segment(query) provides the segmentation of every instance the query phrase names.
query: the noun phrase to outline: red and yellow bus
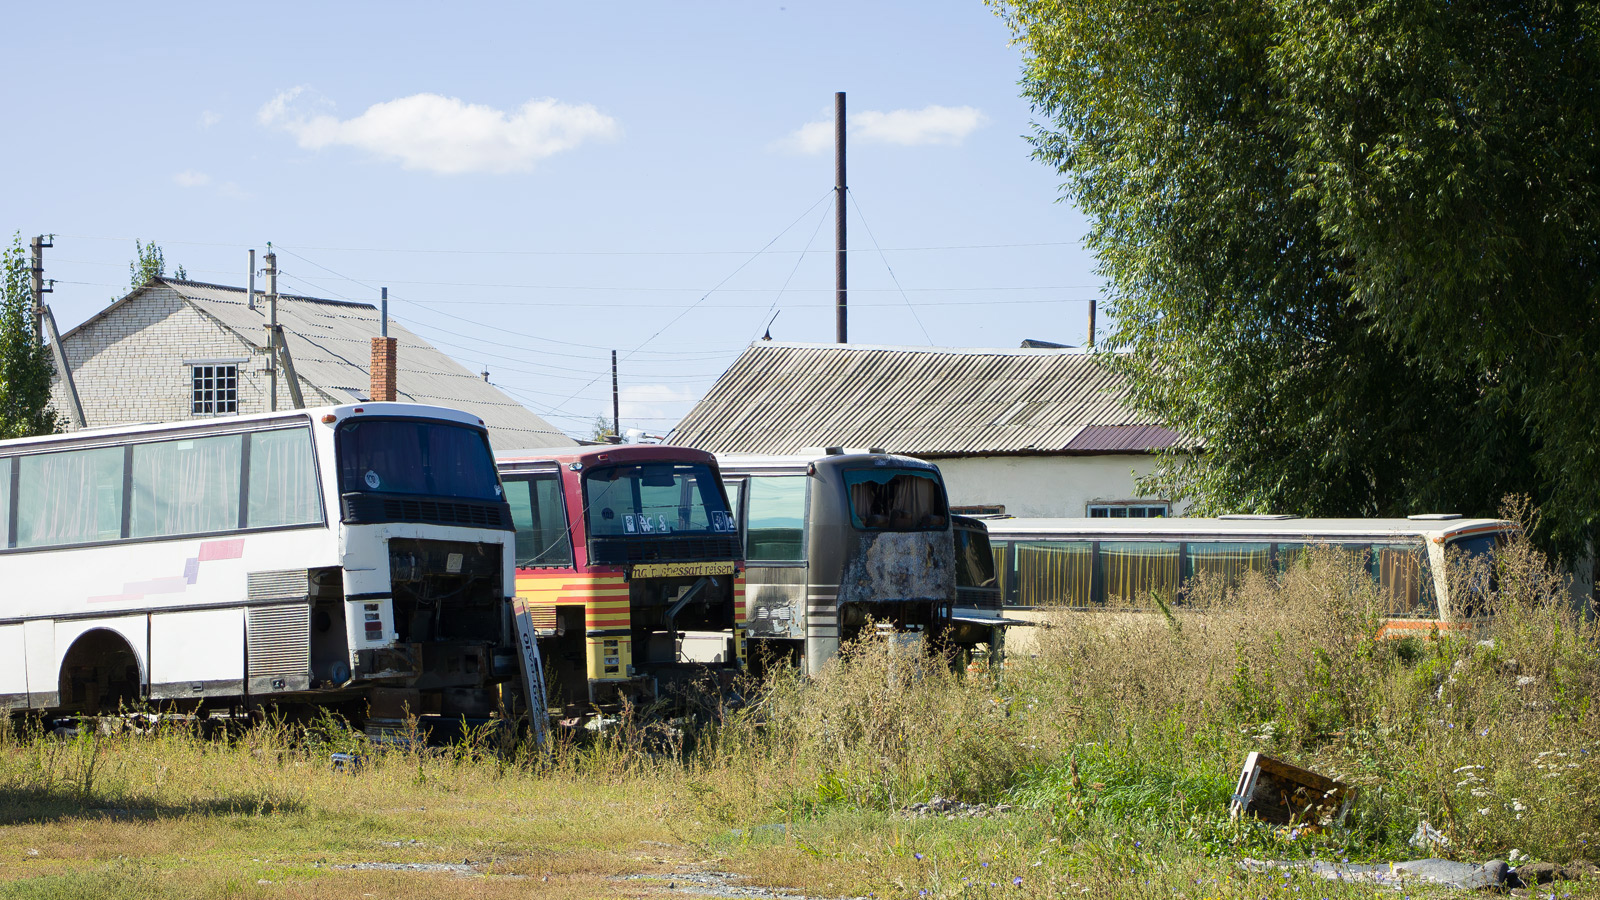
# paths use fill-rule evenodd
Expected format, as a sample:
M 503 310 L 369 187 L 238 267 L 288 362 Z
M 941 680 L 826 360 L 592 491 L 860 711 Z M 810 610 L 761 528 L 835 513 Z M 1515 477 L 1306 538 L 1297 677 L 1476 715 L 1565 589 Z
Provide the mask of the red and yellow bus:
M 529 612 L 536 626 L 552 707 L 653 699 L 672 684 L 741 669 L 745 661 L 743 554 L 737 519 L 730 507 L 714 456 L 700 450 L 656 445 L 603 445 L 501 453 L 497 462 L 516 530 L 516 604 Z

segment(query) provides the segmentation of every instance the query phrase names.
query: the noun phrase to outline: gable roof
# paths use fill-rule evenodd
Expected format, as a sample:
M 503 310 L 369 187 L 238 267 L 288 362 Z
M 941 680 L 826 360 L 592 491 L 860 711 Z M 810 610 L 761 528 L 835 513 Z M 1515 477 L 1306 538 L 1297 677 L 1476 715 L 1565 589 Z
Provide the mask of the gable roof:
M 298 376 L 334 403 L 369 400 L 371 339 L 380 334 L 379 309 L 370 304 L 279 293 L 278 319 Z M 568 446 L 577 443 L 474 373 L 391 319 L 388 334 L 397 339 L 397 392 L 400 400 L 455 408 L 474 414 L 486 423 L 495 446 Z M 244 288 L 164 278 L 151 281 L 63 336 L 64 343 L 80 330 L 153 287 L 169 287 L 185 301 L 255 348 L 265 347 L 268 312 L 264 294 L 257 293 L 256 309 L 250 309 Z
M 880 447 L 893 452 L 929 457 L 1004 454 L 1143 453 L 1177 444 L 1177 434 L 1133 410 L 1121 378 L 1095 354 L 1078 349 L 982 349 L 759 342 L 752 343 L 670 435 L 667 442 L 720 452 L 793 454 L 806 447 L 835 446 Z

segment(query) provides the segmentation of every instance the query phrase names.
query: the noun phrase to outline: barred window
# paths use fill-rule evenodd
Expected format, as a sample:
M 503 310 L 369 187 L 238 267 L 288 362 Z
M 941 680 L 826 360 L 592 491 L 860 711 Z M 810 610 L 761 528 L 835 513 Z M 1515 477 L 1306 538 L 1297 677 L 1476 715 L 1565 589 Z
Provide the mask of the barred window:
M 1165 517 L 1171 514 L 1169 504 L 1163 503 L 1126 503 L 1088 504 L 1087 508 L 1088 516 L 1094 518 L 1148 518 Z
M 203 415 L 233 414 L 238 412 L 237 396 L 238 368 L 236 364 L 219 365 L 215 364 L 200 365 L 192 365 L 192 414 Z

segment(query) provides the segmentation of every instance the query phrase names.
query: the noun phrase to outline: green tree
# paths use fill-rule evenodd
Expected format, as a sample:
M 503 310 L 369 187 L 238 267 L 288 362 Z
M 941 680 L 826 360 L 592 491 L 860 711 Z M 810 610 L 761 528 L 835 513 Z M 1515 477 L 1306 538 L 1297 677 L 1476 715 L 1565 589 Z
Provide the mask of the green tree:
M 54 367 L 48 352 L 35 336 L 30 267 L 18 233 L 0 257 L 0 266 L 3 270 L 3 294 L 0 298 L 0 438 L 17 438 L 53 433 L 59 430 L 58 416 L 50 406 Z
M 129 265 L 131 288 L 136 290 L 154 279 L 165 276 L 165 261 L 162 249 L 154 241 L 147 245 L 136 240 L 136 255 Z M 173 277 L 178 280 L 187 280 L 187 274 L 183 265 L 177 265 Z
M 591 423 L 589 440 L 597 442 L 606 442 L 617 435 L 612 426 L 612 421 L 598 414 Z
M 1065 175 L 1064 191 L 1087 213 L 1116 323 L 1107 341 L 1140 406 L 1191 436 L 1206 452 L 1166 458 L 1149 487 L 1191 497 L 1200 509 L 1370 515 L 1441 511 L 1491 515 L 1506 492 L 1530 493 L 1542 506 L 1549 539 L 1571 551 L 1590 535 L 1600 503 L 1600 330 L 1594 318 L 1600 279 L 1600 143 L 1597 139 L 1600 9 L 1594 2 L 1427 3 L 1416 0 L 992 0 L 1025 51 L 1023 90 L 1040 118 L 1032 139 L 1036 157 Z

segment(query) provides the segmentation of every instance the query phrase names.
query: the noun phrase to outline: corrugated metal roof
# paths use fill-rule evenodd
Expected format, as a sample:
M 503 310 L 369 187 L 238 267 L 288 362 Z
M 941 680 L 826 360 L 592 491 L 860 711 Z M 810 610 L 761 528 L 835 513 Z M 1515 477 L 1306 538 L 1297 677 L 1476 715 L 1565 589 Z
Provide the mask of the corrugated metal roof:
M 379 310 L 371 304 L 279 294 L 278 316 L 297 374 L 332 404 L 369 400 L 371 339 L 380 333 Z M 575 445 L 575 441 L 392 319 L 388 333 L 397 339 L 397 390 L 400 400 L 451 407 L 475 414 L 487 424 L 492 442 L 499 447 Z M 265 346 L 267 307 L 259 293 L 255 311 L 248 307 L 245 289 L 162 278 L 162 282 L 204 313 L 258 348 Z
M 752 343 L 670 435 L 668 442 L 723 453 L 798 453 L 803 447 L 838 446 L 882 447 L 894 452 L 928 456 L 999 453 L 1136 452 L 1174 444 L 1177 437 L 1131 408 L 1121 378 L 1093 354 L 1077 349 L 967 349 L 763 342 Z

